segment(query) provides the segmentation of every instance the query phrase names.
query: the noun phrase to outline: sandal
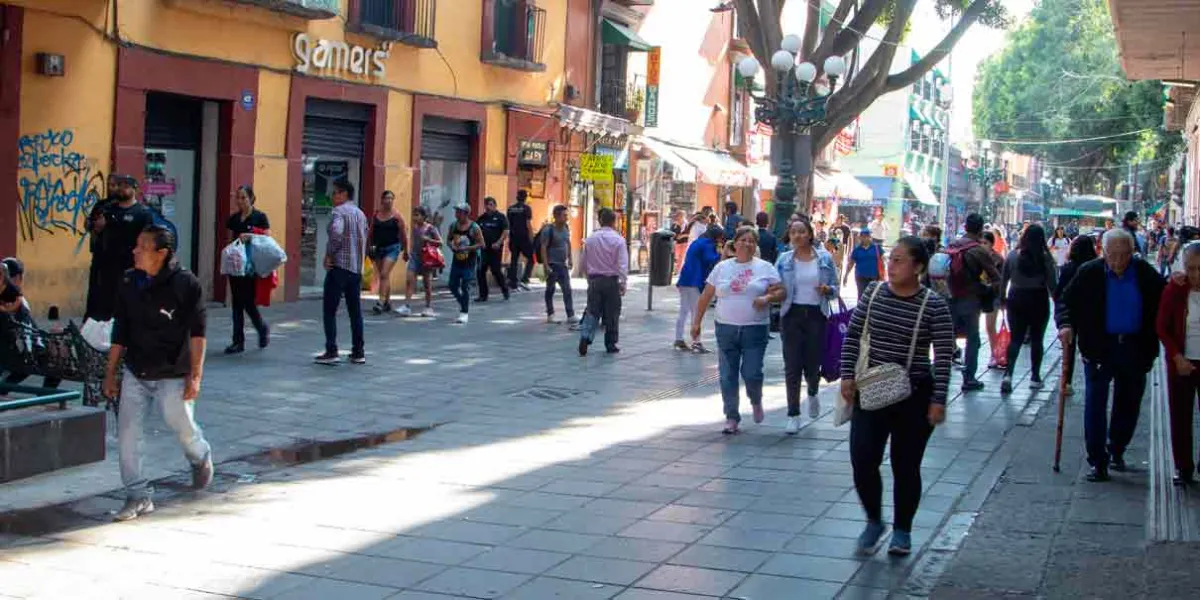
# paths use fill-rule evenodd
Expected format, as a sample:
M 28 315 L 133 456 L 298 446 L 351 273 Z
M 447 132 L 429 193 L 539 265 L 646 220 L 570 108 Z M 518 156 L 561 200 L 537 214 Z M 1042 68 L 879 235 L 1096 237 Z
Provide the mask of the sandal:
M 691 345 L 691 351 L 698 354 L 706 354 L 711 353 L 711 350 L 707 349 L 702 343 L 697 341 Z

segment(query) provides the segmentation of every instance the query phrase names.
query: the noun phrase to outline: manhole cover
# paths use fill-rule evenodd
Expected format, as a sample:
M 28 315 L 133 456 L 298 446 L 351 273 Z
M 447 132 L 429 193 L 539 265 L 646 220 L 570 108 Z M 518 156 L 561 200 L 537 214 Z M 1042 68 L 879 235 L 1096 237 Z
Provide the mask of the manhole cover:
M 545 386 L 535 386 L 509 394 L 510 397 L 549 400 L 563 400 L 581 395 L 585 392 L 578 390 Z

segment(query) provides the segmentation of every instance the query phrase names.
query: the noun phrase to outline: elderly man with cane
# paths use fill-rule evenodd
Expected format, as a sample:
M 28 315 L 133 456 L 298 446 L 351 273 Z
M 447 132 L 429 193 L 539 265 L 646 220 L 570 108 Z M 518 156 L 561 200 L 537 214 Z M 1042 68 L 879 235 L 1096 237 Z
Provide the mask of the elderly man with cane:
M 1056 317 L 1064 347 L 1077 336 L 1077 347 L 1083 358 L 1085 371 L 1085 437 L 1088 461 L 1091 467 L 1086 479 L 1096 482 L 1109 480 L 1109 469 L 1120 472 L 1126 470 L 1125 453 L 1135 431 L 1147 376 L 1159 353 L 1159 342 L 1156 332 L 1156 317 L 1164 282 L 1152 265 L 1134 257 L 1137 242 L 1125 229 L 1111 229 L 1102 238 L 1103 258 L 1084 263 L 1063 293 L 1062 309 Z M 1107 416 L 1110 385 L 1113 389 L 1113 405 L 1111 419 Z

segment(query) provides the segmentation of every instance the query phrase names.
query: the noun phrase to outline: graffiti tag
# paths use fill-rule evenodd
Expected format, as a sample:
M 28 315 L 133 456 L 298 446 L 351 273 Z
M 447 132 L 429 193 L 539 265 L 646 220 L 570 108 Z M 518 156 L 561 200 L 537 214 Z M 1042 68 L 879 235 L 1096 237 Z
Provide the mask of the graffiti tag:
M 102 172 L 95 170 L 86 156 L 71 149 L 75 140 L 74 132 L 69 129 L 58 130 L 50 129 L 44 132 L 21 136 L 18 141 L 19 171 L 18 191 L 20 204 L 19 225 L 23 240 L 32 240 L 39 231 L 53 234 L 60 231 L 79 236 L 81 246 L 83 237 L 87 232 L 87 219 L 89 211 L 99 200 L 106 187 L 105 178 Z

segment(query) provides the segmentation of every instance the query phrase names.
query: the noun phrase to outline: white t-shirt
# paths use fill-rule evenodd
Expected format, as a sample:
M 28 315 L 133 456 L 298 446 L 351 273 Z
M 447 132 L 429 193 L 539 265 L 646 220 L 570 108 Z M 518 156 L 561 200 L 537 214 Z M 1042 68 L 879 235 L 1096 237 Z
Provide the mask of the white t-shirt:
M 708 230 L 708 226 L 705 222 L 697 221 L 692 223 L 689 229 L 689 245 L 703 235 Z
M 789 301 L 793 304 L 821 306 L 821 299 L 816 287 L 820 284 L 820 272 L 819 261 L 815 256 L 811 261 L 794 261 L 795 267 L 792 271 L 793 287 L 793 294 Z
M 1070 241 L 1065 238 L 1056 238 L 1051 240 L 1050 245 L 1051 253 L 1054 258 L 1056 265 L 1060 267 L 1064 265 L 1067 261 L 1070 245 Z
M 1190 360 L 1200 360 L 1200 292 L 1194 291 L 1190 291 L 1188 295 L 1188 307 L 1187 318 L 1185 326 L 1185 343 L 1184 356 Z
M 756 309 L 753 304 L 754 299 L 764 295 L 770 285 L 780 283 L 781 279 L 775 267 L 767 262 L 756 257 L 745 263 L 738 263 L 735 257 L 719 262 L 705 282 L 714 286 L 718 300 L 716 308 L 716 321 L 722 324 L 738 326 L 769 324 L 769 311 L 767 307 Z

